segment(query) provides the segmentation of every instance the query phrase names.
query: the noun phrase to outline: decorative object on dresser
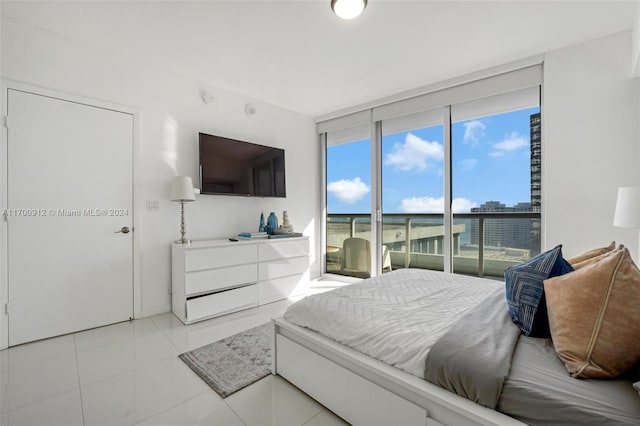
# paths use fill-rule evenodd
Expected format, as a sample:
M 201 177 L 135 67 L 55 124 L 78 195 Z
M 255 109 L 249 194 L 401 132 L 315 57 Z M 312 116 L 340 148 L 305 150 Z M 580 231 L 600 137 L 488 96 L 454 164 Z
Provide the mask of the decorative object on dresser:
M 266 228 L 265 224 L 264 213 L 262 212 L 261 211 L 259 225 L 258 231 L 261 232 L 266 232 Z
M 278 221 L 277 217 L 274 212 L 271 212 L 267 220 L 266 232 L 270 235 L 274 234 L 278 228 Z
M 286 210 L 284 210 L 282 218 L 283 222 L 282 223 L 275 233 L 278 234 L 285 234 L 292 233 L 293 231 L 293 226 L 289 223 L 288 214 Z
M 190 242 L 186 237 L 186 227 L 184 211 L 184 203 L 195 201 L 195 197 L 194 190 L 191 178 L 187 176 L 176 176 L 173 181 L 170 200 L 174 202 L 181 202 L 181 238 L 175 242 L 177 243 L 184 244 L 189 244 Z
M 172 244 L 172 311 L 183 323 L 187 324 L 272 302 L 292 296 L 307 293 L 309 280 L 309 242 L 307 237 L 298 237 L 279 240 L 261 239 L 247 239 L 231 242 L 227 239 L 221 240 L 195 241 L 188 245 L 180 244 Z
M 270 236 L 265 232 L 242 232 L 238 233 L 238 238 L 245 239 L 252 239 L 267 238 Z
M 270 373 L 271 361 L 271 342 L 273 338 L 273 323 L 266 323 L 261 325 L 225 338 L 185 353 L 178 356 L 184 362 L 219 395 L 224 398 L 264 377 Z

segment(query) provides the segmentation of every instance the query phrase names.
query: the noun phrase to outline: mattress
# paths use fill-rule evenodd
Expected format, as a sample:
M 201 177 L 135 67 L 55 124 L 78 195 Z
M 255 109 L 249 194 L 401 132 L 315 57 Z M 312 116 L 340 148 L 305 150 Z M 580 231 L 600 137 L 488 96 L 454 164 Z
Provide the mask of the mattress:
M 328 292 L 309 296 L 290 306 L 284 317 L 294 324 L 308 328 L 334 340 L 418 377 L 424 378 L 425 361 L 431 347 L 450 326 L 463 314 L 486 298 L 494 288 L 504 286 L 501 282 L 479 278 L 418 269 L 402 269 Z
M 309 329 L 418 377 L 423 378 L 427 356 L 435 342 L 462 316 L 491 295 L 496 288 L 504 287 L 504 282 L 426 270 L 402 269 L 324 293 L 309 296 L 290 306 L 284 316 L 288 321 Z M 637 391 L 633 389 L 631 377 L 612 380 L 583 380 L 573 379 L 555 353 L 551 340 L 520 336 L 513 354 L 512 363 L 496 409 L 501 412 L 531 425 L 594 425 L 603 424 L 640 425 L 640 399 Z
M 556 356 L 551 340 L 521 336 L 513 356 L 509 375 L 503 387 L 501 396 L 497 409 L 505 414 L 532 425 L 589 425 L 593 424 L 620 425 L 640 425 L 640 399 L 638 393 L 632 386 L 632 378 L 623 378 L 612 380 L 590 379 L 583 380 L 571 378 L 561 360 Z

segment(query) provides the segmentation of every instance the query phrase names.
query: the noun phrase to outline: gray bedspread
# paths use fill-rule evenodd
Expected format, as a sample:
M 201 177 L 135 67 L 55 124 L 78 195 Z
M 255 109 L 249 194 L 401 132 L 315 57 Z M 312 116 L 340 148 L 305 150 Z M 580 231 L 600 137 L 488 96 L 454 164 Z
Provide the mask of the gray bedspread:
M 562 362 L 556 355 L 551 339 L 544 339 L 528 337 L 521 335 L 513 356 L 509 376 L 504 385 L 497 409 L 530 425 L 543 426 L 598 425 L 640 425 L 640 399 L 638 393 L 632 386 L 634 377 L 621 377 L 613 380 L 597 379 L 575 379 L 570 376 Z
M 425 379 L 448 390 L 482 405 L 499 411 L 531 425 L 540 426 L 598 425 L 640 425 L 640 399 L 632 384 L 635 378 L 623 377 L 611 380 L 594 379 L 582 380 L 572 378 L 555 352 L 551 339 L 539 339 L 523 336 L 511 320 L 506 308 L 504 288 L 492 291 L 491 295 L 463 315 L 434 343 L 426 358 Z
M 508 376 L 513 353 L 521 331 L 513 324 L 506 307 L 504 288 L 500 288 L 493 291 L 491 295 L 461 317 L 432 347 L 426 359 L 425 372 L 426 380 L 493 410 L 499 402 L 504 382 Z

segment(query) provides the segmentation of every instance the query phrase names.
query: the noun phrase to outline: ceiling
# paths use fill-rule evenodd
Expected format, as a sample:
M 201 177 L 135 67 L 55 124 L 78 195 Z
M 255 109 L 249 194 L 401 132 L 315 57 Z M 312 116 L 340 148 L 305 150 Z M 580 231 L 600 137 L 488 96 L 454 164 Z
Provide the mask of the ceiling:
M 635 14 L 636 1 L 495 1 L 371 0 L 363 15 L 352 21 L 339 20 L 330 10 L 330 0 L 248 1 L 144 1 L 7 2 L 2 0 L 2 16 L 56 32 L 83 44 L 144 60 L 148 63 L 206 85 L 222 88 L 314 117 L 547 51 L 631 28 Z

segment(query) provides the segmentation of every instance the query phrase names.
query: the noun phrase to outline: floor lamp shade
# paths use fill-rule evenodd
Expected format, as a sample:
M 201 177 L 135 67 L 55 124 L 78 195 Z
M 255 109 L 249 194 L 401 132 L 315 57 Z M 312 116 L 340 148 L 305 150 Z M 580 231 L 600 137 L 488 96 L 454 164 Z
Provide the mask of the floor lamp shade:
M 186 176 L 176 176 L 173 181 L 171 193 L 171 201 L 178 202 L 186 202 L 195 201 L 195 196 L 192 181 L 190 177 Z
M 639 198 L 640 192 L 637 187 L 620 187 L 618 190 L 616 206 L 614 218 L 614 226 L 626 228 L 640 228 L 640 200 Z

